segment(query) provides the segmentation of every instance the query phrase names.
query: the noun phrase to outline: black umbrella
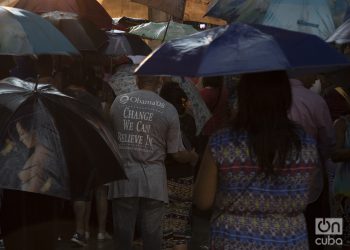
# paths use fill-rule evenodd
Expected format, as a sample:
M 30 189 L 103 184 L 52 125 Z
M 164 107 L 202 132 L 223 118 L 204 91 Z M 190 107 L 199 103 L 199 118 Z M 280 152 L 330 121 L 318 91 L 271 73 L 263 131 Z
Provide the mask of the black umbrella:
M 40 14 L 55 11 L 73 12 L 89 20 L 95 24 L 98 28 L 107 29 L 111 28 L 112 24 L 112 19 L 102 5 L 98 1 L 94 0 L 17 0 L 13 7 L 24 9 L 32 12 Z
M 149 22 L 148 20 L 140 18 L 136 18 L 124 16 L 122 17 L 116 18 L 112 18 L 113 22 L 113 25 L 118 29 L 124 30 L 124 31 L 133 26 L 139 25 L 140 24 Z
M 92 108 L 71 97 L 64 95 L 48 84 L 36 84 L 23 81 L 17 78 L 7 78 L 0 81 L 0 187 L 5 188 L 45 194 L 69 199 L 85 194 L 94 187 L 112 181 L 125 178 L 124 172 L 120 164 L 117 146 L 110 129 L 100 114 Z
M 41 16 L 52 23 L 57 29 L 61 31 L 76 48 L 81 51 L 96 51 L 108 44 L 108 38 L 106 34 L 101 30 L 93 23 L 87 19 L 79 16 L 74 13 L 57 11 L 53 11 L 42 14 Z
M 151 54 L 152 50 L 139 36 L 115 30 L 116 31 L 109 31 L 105 33 L 108 35 L 109 39 L 108 45 L 104 51 L 104 54 L 112 56 L 129 55 L 145 55 Z

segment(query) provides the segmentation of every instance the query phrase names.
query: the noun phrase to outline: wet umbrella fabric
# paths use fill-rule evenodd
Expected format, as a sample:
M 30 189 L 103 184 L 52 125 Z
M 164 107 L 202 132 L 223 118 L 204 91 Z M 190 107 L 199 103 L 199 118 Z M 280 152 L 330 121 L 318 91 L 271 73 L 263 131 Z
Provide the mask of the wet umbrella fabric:
M 136 70 L 136 74 L 145 75 L 169 75 L 192 76 L 204 76 L 227 75 L 255 72 L 279 70 L 285 70 L 294 71 L 294 73 L 310 72 L 317 72 L 336 69 L 350 65 L 347 58 L 338 52 L 317 36 L 304 33 L 285 30 L 261 25 L 250 25 L 238 23 L 214 28 L 181 38 L 172 40 L 165 43 L 144 60 Z
M 0 7 L 0 55 L 32 55 L 49 54 L 64 55 L 79 54 L 79 52 L 67 39 L 64 35 L 60 32 L 50 23 L 34 13 L 24 10 L 8 7 Z
M 97 27 L 101 28 L 108 29 L 112 27 L 112 19 L 107 12 L 98 1 L 94 0 L 19 0 L 14 6 L 14 7 L 23 9 L 31 11 L 35 13 L 42 14 L 47 12 L 56 11 L 72 12 L 93 22 Z
M 143 38 L 157 40 L 162 40 L 166 41 L 177 38 L 181 37 L 198 32 L 193 26 L 175 22 L 171 21 L 169 22 L 158 22 L 160 23 L 152 22 L 146 23 L 131 27 L 129 33 L 140 36 Z
M 220 18 L 229 22 L 240 21 L 245 22 L 243 21 L 250 22 L 256 22 L 261 20 L 265 14 L 271 1 L 270 0 L 264 1 L 248 0 L 244 1 L 240 0 L 211 0 L 208 6 L 207 13 L 204 15 L 213 17 Z
M 149 20 L 140 18 L 136 18 L 124 16 L 122 17 L 118 17 L 112 18 L 113 22 L 113 26 L 114 25 L 118 27 L 118 25 L 121 29 L 122 30 L 128 30 L 130 27 L 138 25 L 149 22 Z
M 350 19 L 347 19 L 343 24 L 336 29 L 336 30 L 326 41 L 331 43 L 333 42 L 337 44 L 342 44 L 349 43 L 350 41 Z
M 62 94 L 48 84 L 39 84 L 35 90 L 35 84 L 23 81 L 17 78 L 7 78 L 0 82 L 0 172 L 0 184 L 2 188 L 19 190 L 44 194 L 69 199 L 86 195 L 94 187 L 112 181 L 125 178 L 124 172 L 120 164 L 118 150 L 111 131 L 102 118 L 96 111 L 73 98 Z
M 77 14 L 69 12 L 54 11 L 42 14 L 41 16 L 53 24 L 57 29 L 61 31 L 76 48 L 81 51 L 96 51 L 108 44 L 108 38 L 104 31 L 97 28 L 92 22 L 87 19 L 78 16 Z
M 116 96 L 132 92 L 138 90 L 137 82 L 136 80 L 136 76 L 134 75 L 134 71 L 138 65 L 132 64 L 124 64 L 119 66 L 118 67 L 113 75 L 112 75 L 108 81 L 108 83 L 113 90 Z
M 132 55 L 147 55 L 151 53 L 152 49 L 138 36 L 126 33 L 122 31 L 109 31 L 111 32 L 106 32 L 106 33 L 108 37 L 108 45 L 104 51 L 104 54 L 111 56 Z
M 349 1 L 345 0 L 338 0 L 334 1 L 324 0 L 268 0 L 261 1 L 255 0 L 248 0 L 244 1 L 238 0 L 233 0 L 229 1 L 223 0 L 213 0 L 210 4 L 206 15 L 221 18 L 230 22 L 243 22 L 261 24 L 317 35 L 326 40 L 343 21 L 346 14 L 346 11 L 349 6 Z

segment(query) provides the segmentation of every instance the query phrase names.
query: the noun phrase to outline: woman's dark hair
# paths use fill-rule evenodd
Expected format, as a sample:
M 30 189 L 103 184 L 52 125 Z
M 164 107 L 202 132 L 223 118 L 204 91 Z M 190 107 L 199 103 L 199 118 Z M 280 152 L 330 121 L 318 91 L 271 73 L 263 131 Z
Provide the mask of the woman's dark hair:
M 291 89 L 287 74 L 283 71 L 275 71 L 271 72 L 243 74 L 237 88 L 238 102 L 238 112 L 233 121 L 234 130 L 247 131 L 248 135 L 250 156 L 256 155 L 257 159 L 257 163 L 265 173 L 270 174 L 274 173 L 277 168 L 284 165 L 288 154 L 294 149 L 300 152 L 301 144 L 297 131 L 297 125 L 288 118 L 288 114 L 292 101 Z
M 31 99 L 16 112 L 11 123 L 12 124 L 16 125 L 17 121 L 25 131 L 30 132 L 34 127 L 34 122 L 37 117 L 35 108 L 32 102 L 35 100 Z
M 210 87 L 217 88 L 221 88 L 224 82 L 224 77 L 222 76 L 213 76 L 209 77 L 203 77 L 202 82 L 203 87 Z
M 19 140 L 19 134 L 17 130 L 17 122 L 23 130 L 28 133 L 33 133 L 35 129 L 35 125 L 34 124 L 36 121 L 36 119 L 32 117 L 36 115 L 34 115 L 34 110 L 31 105 L 27 105 L 23 108 L 22 108 L 20 113 L 17 112 L 10 123 L 8 128 L 11 139 L 16 141 Z
M 182 90 L 177 82 L 169 81 L 168 81 L 164 83 L 163 84 L 159 95 L 168 102 L 172 104 L 177 110 L 178 114 L 182 114 L 185 112 L 185 108 L 183 105 L 183 100 L 188 100 L 187 96 L 183 90 Z
M 31 120 L 30 117 L 23 117 L 19 119 L 15 122 L 18 123 L 19 123 L 23 129 L 27 132 L 31 132 L 32 128 L 33 130 L 33 125 Z

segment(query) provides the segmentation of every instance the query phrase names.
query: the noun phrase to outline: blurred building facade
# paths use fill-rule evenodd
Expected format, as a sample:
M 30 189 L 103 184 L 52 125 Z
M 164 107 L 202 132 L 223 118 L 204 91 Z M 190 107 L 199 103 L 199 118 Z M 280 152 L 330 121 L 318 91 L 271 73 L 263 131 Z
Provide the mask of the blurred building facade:
M 154 21 L 168 21 L 169 17 L 164 13 L 157 11 L 153 10 L 149 11 L 147 6 L 132 2 L 129 0 L 97 0 L 102 4 L 112 17 L 119 17 L 124 16 L 142 18 L 148 19 Z M 187 0 L 185 10 L 184 17 L 184 21 L 193 21 L 221 25 L 227 23 L 220 19 L 213 18 L 209 17 L 203 17 L 207 10 L 208 4 L 211 0 Z

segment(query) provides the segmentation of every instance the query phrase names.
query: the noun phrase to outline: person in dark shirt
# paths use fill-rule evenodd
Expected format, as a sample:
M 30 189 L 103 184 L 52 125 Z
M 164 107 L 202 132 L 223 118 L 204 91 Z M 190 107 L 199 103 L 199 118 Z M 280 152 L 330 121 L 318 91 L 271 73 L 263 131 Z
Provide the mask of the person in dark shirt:
M 96 195 L 96 203 L 98 214 L 98 232 L 97 239 L 101 240 L 110 239 L 112 238 L 106 231 L 106 222 L 108 206 L 107 196 L 108 186 L 99 186 L 96 190 L 92 191 L 87 194 L 77 197 L 72 197 L 75 216 L 76 231 L 71 239 L 71 241 L 80 246 L 87 246 L 87 241 L 90 237 L 89 223 L 91 208 L 91 203 L 94 191 Z M 87 90 L 84 80 L 84 71 L 80 64 L 76 63 L 69 69 L 66 75 L 65 83 L 63 91 L 65 94 L 75 98 L 84 104 L 90 107 L 102 115 L 103 112 L 101 103 L 99 99 Z
M 167 171 L 167 184 L 169 192 L 169 203 L 166 208 L 165 219 L 163 223 L 163 243 L 165 249 L 187 249 L 188 242 L 191 237 L 190 227 L 191 216 L 192 200 L 194 173 L 194 167 L 187 163 L 180 163 L 176 161 L 169 155 L 165 158 L 165 164 Z M 195 141 L 196 127 L 194 118 L 187 112 L 186 112 L 189 105 L 189 101 L 185 93 L 176 82 L 165 82 L 160 92 L 160 96 L 174 106 L 178 112 L 183 145 L 188 150 L 192 150 Z

